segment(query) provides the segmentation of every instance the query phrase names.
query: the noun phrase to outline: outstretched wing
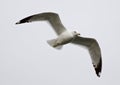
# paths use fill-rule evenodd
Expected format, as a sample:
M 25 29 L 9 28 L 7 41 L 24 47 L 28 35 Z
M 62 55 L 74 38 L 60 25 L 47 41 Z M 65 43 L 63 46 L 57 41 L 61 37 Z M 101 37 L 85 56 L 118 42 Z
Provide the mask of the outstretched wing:
M 88 48 L 92 61 L 94 67 L 96 72 L 97 76 L 100 77 L 100 75 L 102 68 L 102 64 L 101 51 L 98 43 L 95 39 L 91 38 L 90 38 L 76 37 L 72 42 L 73 44 L 82 45 Z
M 34 21 L 41 21 L 45 20 L 49 21 L 49 22 L 52 26 L 57 34 L 59 35 L 66 30 L 61 21 L 58 15 L 58 14 L 50 12 L 45 12 L 47 13 L 34 14 L 36 15 L 29 16 L 23 19 L 16 23 L 17 24 L 28 23 Z

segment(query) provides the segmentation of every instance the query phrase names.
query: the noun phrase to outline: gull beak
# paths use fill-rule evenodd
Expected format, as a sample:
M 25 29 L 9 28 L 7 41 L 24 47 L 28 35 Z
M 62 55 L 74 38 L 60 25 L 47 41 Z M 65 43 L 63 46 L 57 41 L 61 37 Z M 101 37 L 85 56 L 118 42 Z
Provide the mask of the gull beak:
M 77 33 L 78 37 L 80 34 L 81 33 Z

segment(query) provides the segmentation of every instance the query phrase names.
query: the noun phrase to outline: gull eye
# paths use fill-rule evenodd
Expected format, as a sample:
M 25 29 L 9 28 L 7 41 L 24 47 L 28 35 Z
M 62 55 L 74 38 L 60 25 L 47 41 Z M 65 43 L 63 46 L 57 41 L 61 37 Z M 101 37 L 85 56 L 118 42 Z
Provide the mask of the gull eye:
M 77 33 L 75 30 L 74 33 Z

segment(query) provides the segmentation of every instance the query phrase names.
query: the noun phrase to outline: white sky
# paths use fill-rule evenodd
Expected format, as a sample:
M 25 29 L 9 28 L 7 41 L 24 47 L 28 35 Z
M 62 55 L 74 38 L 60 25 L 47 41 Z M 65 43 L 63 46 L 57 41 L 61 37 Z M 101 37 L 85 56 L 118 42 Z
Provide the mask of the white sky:
M 120 0 L 0 0 L 0 11 L 1 9 L 0 16 L 0 54 L 0 85 L 89 85 L 120 85 L 120 61 L 119 63 L 120 57 L 120 28 Z M 52 39 L 56 37 L 55 33 L 49 24 L 45 22 L 39 22 L 27 24 L 19 25 L 15 25 L 15 21 L 16 22 L 23 18 L 37 13 L 41 13 L 42 12 L 54 12 L 58 13 L 60 17 L 62 22 L 68 30 L 75 30 L 81 33 L 81 36 L 90 37 L 96 38 L 100 45 L 102 51 L 103 67 L 102 73 L 100 78 L 97 77 L 91 62 L 90 57 L 86 49 L 69 44 L 63 47 L 63 49 L 59 51 L 49 46 L 46 42 L 46 40 Z

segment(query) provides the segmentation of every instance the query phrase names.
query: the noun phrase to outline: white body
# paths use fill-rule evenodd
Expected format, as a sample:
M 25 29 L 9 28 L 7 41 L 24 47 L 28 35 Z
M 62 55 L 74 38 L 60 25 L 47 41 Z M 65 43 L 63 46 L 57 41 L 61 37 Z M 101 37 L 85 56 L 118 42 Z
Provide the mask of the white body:
M 63 45 L 68 43 L 72 41 L 74 37 L 71 32 L 66 31 L 64 32 L 60 35 L 58 37 L 55 44 L 58 45 Z

